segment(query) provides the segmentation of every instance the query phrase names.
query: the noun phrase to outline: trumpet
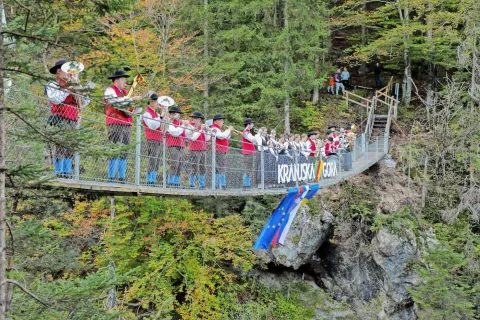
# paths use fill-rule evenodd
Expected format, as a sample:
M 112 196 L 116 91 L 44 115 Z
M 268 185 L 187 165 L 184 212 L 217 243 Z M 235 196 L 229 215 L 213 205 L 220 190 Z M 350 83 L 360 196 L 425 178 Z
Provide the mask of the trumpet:
M 145 80 L 141 74 L 139 73 L 138 72 L 134 79 L 132 84 L 127 94 L 127 97 L 131 98 L 133 95 L 135 89 L 138 84 L 145 82 Z

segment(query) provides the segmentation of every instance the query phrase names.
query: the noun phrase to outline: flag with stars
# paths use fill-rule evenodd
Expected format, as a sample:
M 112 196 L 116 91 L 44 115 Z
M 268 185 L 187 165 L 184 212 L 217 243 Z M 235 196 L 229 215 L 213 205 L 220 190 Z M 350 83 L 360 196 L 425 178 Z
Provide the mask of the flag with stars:
M 294 189 L 290 192 L 285 197 L 274 211 L 270 219 L 268 220 L 254 246 L 254 249 L 262 249 L 267 250 L 270 245 L 276 245 L 278 241 L 282 245 L 288 232 L 294 217 L 299 208 L 305 204 L 319 189 L 319 185 L 314 185 L 310 186 L 307 186 Z

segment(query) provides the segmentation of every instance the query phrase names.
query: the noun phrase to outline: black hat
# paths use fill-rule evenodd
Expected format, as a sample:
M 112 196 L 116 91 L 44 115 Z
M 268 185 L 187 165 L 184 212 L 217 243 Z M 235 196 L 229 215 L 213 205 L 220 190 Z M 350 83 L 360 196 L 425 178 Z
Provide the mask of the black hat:
M 336 128 L 336 125 L 332 125 L 328 126 L 328 128 L 326 129 Z
M 167 111 L 170 113 L 176 113 L 183 114 L 178 106 L 174 106 L 172 107 Z
M 313 135 L 317 135 L 318 133 L 316 131 L 312 130 L 308 132 L 308 137 L 309 137 Z
M 150 97 L 151 100 L 153 101 L 158 99 L 158 95 L 155 93 L 153 93 Z
M 327 130 L 326 133 L 326 135 L 328 135 L 332 133 L 334 131 L 330 130 Z
M 57 61 L 56 61 L 55 65 L 49 70 L 51 74 L 56 74 L 57 69 L 62 68 L 60 67 L 68 61 L 65 59 L 61 59 Z
M 333 137 L 327 137 L 327 139 L 328 141 L 332 141 L 333 143 L 334 139 Z
M 254 121 L 250 118 L 246 118 L 244 122 L 244 125 L 248 125 L 252 123 L 254 123 Z
M 351 130 L 351 125 L 348 125 L 344 128 L 347 130 Z
M 191 113 L 190 117 L 195 118 L 199 118 L 203 119 L 205 118 L 202 113 L 198 111 L 195 111 Z
M 224 117 L 220 114 L 216 114 L 215 116 L 214 114 L 213 120 L 215 121 L 216 120 L 225 119 L 225 117 Z
M 108 79 L 112 79 L 113 80 L 119 78 L 127 78 L 131 76 L 127 75 L 123 69 L 118 69 L 120 70 L 116 70 L 112 75 L 113 76 L 108 77 Z

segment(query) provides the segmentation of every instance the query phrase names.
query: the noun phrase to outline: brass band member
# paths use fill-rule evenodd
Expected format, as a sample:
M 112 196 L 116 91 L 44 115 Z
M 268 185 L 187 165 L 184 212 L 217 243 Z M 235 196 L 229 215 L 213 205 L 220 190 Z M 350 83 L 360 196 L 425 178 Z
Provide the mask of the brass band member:
M 216 188 L 226 188 L 226 164 L 228 149 L 228 139 L 230 139 L 231 133 L 233 128 L 230 125 L 225 131 L 221 130 L 225 119 L 221 114 L 217 114 L 213 117 L 212 134 L 216 139 L 215 152 L 216 160 L 216 175 L 215 184 Z
M 250 172 L 253 171 L 253 182 L 255 186 L 256 173 L 255 175 L 256 169 L 255 154 L 256 150 L 255 147 L 256 139 L 251 131 L 254 125 L 254 121 L 250 118 L 246 118 L 244 122 L 245 129 L 243 130 L 242 139 L 242 152 L 244 160 L 244 166 L 245 172 L 243 176 L 243 187 L 251 187 L 251 177 Z
M 127 97 L 128 91 L 125 89 L 126 85 L 126 79 L 129 77 L 124 70 L 117 70 L 108 79 L 112 79 L 112 85 L 105 90 L 104 96 L 106 107 L 106 124 L 108 131 L 108 137 L 109 141 L 126 145 L 130 144 L 132 135 L 131 127 L 133 122 L 131 114 L 133 108 L 123 109 L 134 101 L 142 100 L 142 96 L 135 96 L 131 98 Z M 123 184 L 126 178 L 127 158 L 127 153 L 124 153 L 117 157 L 109 159 L 107 171 L 109 180 L 114 180 L 118 172 L 118 180 Z
M 146 151 L 148 159 L 148 165 L 146 175 L 146 184 L 156 184 L 157 180 L 157 172 L 159 168 L 163 141 L 163 137 L 161 129 L 161 121 L 166 115 L 166 109 L 159 110 L 159 102 L 158 95 L 154 93 L 150 97 L 150 101 L 142 117 L 142 122 L 145 129 L 146 147 Z
M 202 113 L 198 111 L 194 111 L 190 116 L 190 127 L 195 130 L 187 130 L 187 136 L 190 141 L 189 144 L 189 148 L 191 157 L 190 162 L 191 162 L 190 183 L 190 187 L 195 187 L 195 183 L 198 176 L 198 185 L 199 189 L 205 188 L 205 174 L 206 152 L 206 142 L 210 140 L 210 135 L 207 135 L 207 130 L 206 126 L 201 124 L 204 118 Z
M 318 132 L 312 130 L 308 132 L 308 138 L 306 144 L 307 149 L 311 150 L 310 151 L 310 156 L 313 157 L 315 156 L 316 150 L 316 144 L 315 142 L 317 139 Z
M 79 118 L 79 112 L 80 108 L 78 104 L 79 99 L 72 92 L 72 87 L 66 87 L 68 77 L 66 73 L 61 70 L 61 66 L 68 61 L 65 59 L 61 59 L 56 62 L 54 66 L 50 69 L 50 73 L 56 75 L 56 81 L 52 81 L 47 84 L 45 90 L 47 96 L 50 102 L 52 115 L 49 117 L 47 122 L 51 125 L 57 126 L 62 129 L 67 130 L 72 130 L 76 128 Z M 55 145 L 55 155 L 53 159 L 55 174 L 60 178 L 72 178 L 73 151 L 64 146 Z M 83 99 L 83 107 L 89 104 L 90 99 Z
M 168 177 L 167 184 L 175 186 L 180 186 L 181 182 L 180 171 L 181 173 L 181 162 L 184 154 L 185 142 L 185 132 L 184 128 L 188 125 L 188 121 L 184 121 L 180 120 L 180 115 L 183 114 L 179 107 L 175 106 L 169 109 L 170 121 L 166 134 L 166 142 L 169 155 L 169 159 L 170 165 L 168 173 Z

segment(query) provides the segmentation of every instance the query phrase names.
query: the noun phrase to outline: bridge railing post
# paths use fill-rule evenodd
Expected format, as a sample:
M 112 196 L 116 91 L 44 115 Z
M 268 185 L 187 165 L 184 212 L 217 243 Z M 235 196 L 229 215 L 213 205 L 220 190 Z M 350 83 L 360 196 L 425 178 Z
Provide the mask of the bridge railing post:
M 74 155 L 74 178 L 75 180 L 79 180 L 80 178 L 80 154 L 77 150 Z M 76 124 L 75 129 L 80 129 L 82 120 L 82 118 L 80 115 Z
M 212 172 L 211 170 L 212 177 L 211 175 L 212 181 L 212 190 L 215 190 L 216 188 L 216 137 L 214 136 L 212 136 Z M 220 187 L 220 183 L 219 181 L 219 185 Z
M 343 166 L 342 158 L 342 154 L 344 150 L 342 149 L 340 149 L 338 153 L 338 174 L 337 176 L 339 180 L 342 172 L 342 164 Z
M 384 153 L 387 154 L 388 154 L 389 140 L 389 135 L 388 133 L 384 133 Z
M 265 157 L 264 155 L 265 151 L 263 148 L 263 146 L 261 146 L 260 157 L 261 155 L 260 163 L 261 169 L 260 167 L 261 173 L 261 190 L 264 190 L 265 188 Z
M 136 120 L 136 140 L 135 161 L 135 185 L 140 185 L 140 180 L 141 160 L 141 140 L 142 130 L 141 117 L 137 115 Z
M 376 158 L 378 156 L 379 148 L 379 140 L 377 135 L 376 140 Z
M 362 133 L 361 138 L 361 152 L 364 153 L 365 153 L 365 133 Z
M 167 186 L 167 163 L 166 156 L 167 152 L 166 143 L 166 138 L 164 135 L 162 146 L 162 182 L 163 188 L 166 188 Z

